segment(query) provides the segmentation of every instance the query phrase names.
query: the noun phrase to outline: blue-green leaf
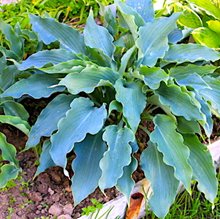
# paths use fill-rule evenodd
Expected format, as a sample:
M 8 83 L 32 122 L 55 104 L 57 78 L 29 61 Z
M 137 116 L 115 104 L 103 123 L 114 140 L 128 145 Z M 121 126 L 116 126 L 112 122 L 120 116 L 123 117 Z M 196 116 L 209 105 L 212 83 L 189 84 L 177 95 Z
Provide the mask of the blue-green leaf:
M 193 64 L 188 64 L 190 65 L 182 66 L 177 66 L 170 69 L 170 76 L 171 76 L 177 79 L 185 77 L 192 74 L 193 73 L 195 73 L 201 76 L 202 77 L 206 75 L 212 74 L 217 68 L 216 66 L 211 65 L 207 65 L 201 66 Z
M 188 43 L 190 44 L 177 44 L 171 45 L 169 49 L 166 53 L 164 57 L 164 60 L 170 62 L 176 62 L 178 63 L 189 62 L 204 61 L 202 60 L 209 61 L 215 61 L 219 59 L 220 59 L 220 53 L 210 48 L 197 44 L 192 44 Z
M 132 153 L 136 153 L 138 151 L 139 147 L 139 146 L 136 139 L 132 142 L 130 142 L 130 144 L 132 148 Z
M 25 70 L 29 68 L 35 67 L 36 68 L 40 68 L 46 65 L 47 64 L 56 64 L 70 60 L 75 58 L 75 55 L 72 53 L 63 49 L 52 49 L 54 50 L 50 50 L 40 51 L 30 56 L 20 64 L 18 64 L 18 69 L 21 70 Z
M 121 64 L 119 69 L 119 73 L 122 74 L 124 73 L 128 65 L 129 61 L 131 58 L 136 48 L 137 47 L 132 46 L 134 47 L 132 47 L 122 56 L 121 60 Z
M 60 23 L 51 18 L 42 18 L 34 15 L 30 15 L 30 20 L 32 25 L 32 29 L 36 32 L 38 33 L 39 37 L 45 44 L 49 44 L 54 41 L 58 40 L 64 48 L 71 51 L 75 53 L 84 53 L 85 46 L 84 42 L 83 37 L 77 30 L 63 23 Z M 62 53 L 61 56 L 63 56 Z
M 66 113 L 70 108 L 70 104 L 75 96 L 69 95 L 61 94 L 56 97 L 42 110 L 35 123 L 32 127 L 30 131 L 28 140 L 26 144 L 26 149 L 32 148 L 38 144 L 42 136 L 49 137 L 53 132 L 53 131 L 57 130 L 57 126 L 60 119 L 64 117 Z
M 16 149 L 13 145 L 8 143 L 4 134 L 0 132 L 0 146 L 1 154 L 0 159 L 7 162 L 7 163 L 0 167 L 0 188 L 3 188 L 7 183 L 9 181 L 13 179 L 17 178 L 19 171 L 20 173 L 20 168 L 18 167 L 19 163 L 17 159 L 16 158 Z
M 146 106 L 146 95 L 142 92 L 142 88 L 141 84 L 134 82 L 127 82 L 127 83 L 123 80 L 119 79 L 114 86 L 116 91 L 116 100 L 122 104 L 123 108 L 123 116 L 127 119 L 128 123 L 133 131 L 136 132 L 137 129 L 140 122 L 140 116 Z
M 1 49 L 4 49 L 2 48 L 6 49 L 3 47 L 0 47 L 0 50 L 4 55 L 0 58 L 0 70 L 1 72 L 8 66 L 7 63 L 6 57 L 3 51 L 1 51 Z
M 5 115 L 8 115 L 20 117 L 21 119 L 27 121 L 29 117 L 29 114 L 22 104 L 19 103 L 14 101 L 15 100 L 9 100 L 3 103 L 3 108 Z
M 158 95 L 160 103 L 169 107 L 172 113 L 177 116 L 183 116 L 185 119 L 190 120 L 203 120 L 203 118 L 200 109 L 201 107 L 198 101 L 190 95 L 190 93 L 185 91 L 175 84 L 167 85 L 164 83 L 162 83 L 159 89 L 155 91 L 156 95 Z
M 23 45 L 22 38 L 13 30 L 12 26 L 4 22 L 0 22 L 0 29 L 5 36 L 6 39 L 8 40 L 10 49 L 17 55 L 19 59 L 22 59 L 23 55 Z
M 130 30 L 131 34 L 131 37 L 130 37 L 132 45 L 130 44 L 130 46 L 128 48 L 133 45 L 134 39 L 135 41 L 138 37 L 138 26 L 136 22 L 136 16 L 134 16 L 133 12 L 133 8 L 130 12 L 130 7 L 123 5 L 125 3 L 120 2 L 119 7 L 120 13 L 118 13 L 119 25 L 124 28 L 128 30 Z M 143 26 L 144 22 L 141 17 L 142 24 Z M 119 38 L 118 42 L 124 38 L 122 37 L 121 39 Z M 124 39 L 121 43 L 123 44 Z M 126 10 L 129 9 L 128 11 Z M 130 13 L 131 11 L 131 15 Z
M 201 106 L 201 112 L 203 113 L 204 119 L 203 121 L 199 121 L 201 125 L 204 129 L 207 136 L 210 137 L 212 133 L 213 129 L 213 122 L 211 108 L 209 104 L 198 94 L 196 94 L 196 98 L 199 102 Z
M 180 77 L 180 74 L 178 78 L 175 78 L 177 83 L 181 86 L 187 86 L 191 87 L 195 90 L 199 90 L 198 91 L 202 89 L 211 89 L 211 88 L 204 80 L 201 76 L 196 73 L 193 73 L 192 71 L 192 73 L 186 76 L 185 75 L 181 76 Z
M 90 47 L 99 49 L 104 52 L 104 54 L 110 57 L 112 57 L 115 49 L 115 47 L 113 43 L 113 38 L 106 28 L 102 26 L 97 25 L 93 17 L 93 13 L 90 13 L 89 17 L 87 19 L 86 25 L 84 31 L 85 44 Z
M 98 187 L 98 183 L 102 173 L 100 168 L 99 163 L 107 147 L 105 143 L 102 139 L 102 132 L 97 133 L 99 134 L 93 135 L 87 135 L 86 137 L 82 142 L 75 144 L 74 151 L 77 157 L 73 160 L 72 167 L 74 172 L 74 176 L 72 178 L 72 183 L 71 187 L 73 192 L 74 204 L 76 205 L 79 203 L 90 194 Z M 81 186 L 85 184 L 87 186 Z
M 112 59 L 112 57 L 110 57 L 104 54 L 104 52 L 99 49 L 87 47 L 87 54 L 89 61 L 90 59 L 90 64 L 95 64 L 99 66 L 108 67 L 112 67 L 112 69 L 115 69 L 115 64 Z
M 150 182 L 153 193 L 149 199 L 149 203 L 150 207 L 155 214 L 160 218 L 164 218 L 168 212 L 171 205 L 175 200 L 179 183 L 179 182 L 174 176 L 174 169 L 170 166 L 166 165 L 163 161 L 163 155 L 157 150 L 157 146 L 149 141 L 148 146 L 143 152 L 141 156 L 141 166 L 144 172 L 145 176 Z
M 209 76 L 207 76 L 203 78 L 206 82 L 211 88 L 212 89 L 206 89 L 200 90 L 200 95 L 204 97 L 207 100 L 211 102 L 212 107 L 220 113 L 220 83 L 220 79 L 216 78 L 213 78 Z
M 133 132 L 129 129 L 125 127 L 126 128 L 121 128 L 115 125 L 111 125 L 106 128 L 106 129 L 103 135 L 103 140 L 107 142 L 108 148 L 100 162 L 100 167 L 102 171 L 102 175 L 99 181 L 99 187 L 100 187 L 102 191 L 107 188 L 110 188 L 116 185 L 119 178 L 121 178 L 123 174 L 123 168 L 131 163 L 131 157 L 132 149 L 129 143 L 134 141 L 134 136 Z
M 122 104 L 117 101 L 118 100 L 113 100 L 109 105 L 108 114 L 110 115 L 113 110 L 115 110 L 121 113 L 123 112 L 122 108 L 123 110 Z
M 69 60 L 62 62 L 61 62 L 52 66 L 48 67 L 41 68 L 40 70 L 48 74 L 55 74 L 60 73 L 58 74 L 78 73 L 82 71 L 86 66 L 86 62 L 82 60 L 72 59 L 73 60 Z
M 218 189 L 218 182 L 216 178 L 216 173 L 213 161 L 209 151 L 207 147 L 201 143 L 196 135 L 184 135 L 184 144 L 187 145 L 190 150 L 190 153 L 189 162 L 193 170 L 193 175 L 194 179 L 198 181 L 198 189 L 205 194 L 205 196 L 210 202 L 214 204 L 214 200 L 216 197 Z
M 139 15 L 141 15 L 145 22 L 152 22 L 154 18 L 154 10 L 152 0 L 126 0 L 126 4 L 130 6 L 132 8 L 137 11 Z
M 134 187 L 135 183 L 135 182 L 132 177 L 133 172 L 137 169 L 138 163 L 135 157 L 132 157 L 132 159 L 131 163 L 123 168 L 123 173 L 122 177 L 118 179 L 116 187 L 117 187 L 117 189 L 125 195 L 127 199 L 127 201 L 129 201 L 131 192 Z
M 36 99 L 38 99 L 44 97 L 48 97 L 53 93 L 62 91 L 66 88 L 63 86 L 52 86 L 58 84 L 59 80 L 51 75 L 41 74 L 35 74 L 28 77 L 30 78 L 20 80 L 4 91 L 4 93 L 0 95 L 1 97 L 5 97 L 10 96 L 14 98 L 19 98 L 24 95 L 26 94 L 31 96 Z
M 118 31 L 118 26 L 116 18 L 115 20 L 116 14 L 116 9 L 115 4 L 111 4 L 108 6 L 103 6 L 103 9 L 101 5 L 100 10 L 100 14 L 103 18 L 104 16 L 104 25 L 108 30 L 112 36 L 115 36 L 116 35 Z
M 170 33 L 168 36 L 168 39 L 169 43 L 173 43 L 173 44 L 178 42 L 184 38 L 183 31 L 177 28 L 175 29 L 171 32 Z
M 16 179 L 17 178 L 20 171 L 20 169 L 14 165 L 12 164 L 7 164 L 3 165 L 0 169 L 0 188 L 2 188 L 6 186 L 7 182 L 13 179 Z
M 95 107 L 92 101 L 87 98 L 81 98 L 83 97 L 74 99 L 70 106 L 72 108 L 66 113 L 66 117 L 62 118 L 58 124 L 58 132 L 51 136 L 52 147 L 50 153 L 53 160 L 58 166 L 65 167 L 67 162 L 66 157 L 67 153 L 69 153 L 73 148 L 75 143 L 80 142 L 85 138 L 88 133 L 93 135 L 99 132 L 103 126 L 107 115 L 107 112 L 104 105 L 99 108 Z
M 201 134 L 201 130 L 198 122 L 196 121 L 191 120 L 191 121 L 186 120 L 184 117 L 177 117 L 177 128 L 178 132 L 180 132 L 182 134 L 190 134 L 194 133 Z
M 16 158 L 16 149 L 13 145 L 8 143 L 6 139 L 6 136 L 2 133 L 0 131 L 0 144 L 1 156 L 3 160 L 8 161 L 14 165 L 17 166 L 18 164 L 18 160 Z
M 158 19 L 157 19 L 150 23 L 146 23 L 143 27 L 140 27 L 139 32 L 139 37 L 136 42 L 136 44 L 139 49 L 139 54 L 138 56 L 140 60 L 141 58 L 141 63 L 144 65 L 150 66 L 151 67 L 155 65 L 158 59 L 164 57 L 165 53 L 169 48 L 168 41 L 168 36 L 170 32 L 176 28 L 176 22 L 179 16 L 179 14 L 174 14 L 168 18 L 166 17 Z
M 170 117 L 166 115 L 157 115 L 154 119 L 155 128 L 154 130 L 150 135 L 150 141 L 151 141 L 156 144 L 159 151 L 163 153 L 163 159 L 164 163 L 174 168 L 174 174 L 177 179 L 182 182 L 185 188 L 186 188 L 190 193 L 191 189 L 192 169 L 188 161 L 190 153 L 188 147 L 184 145 L 183 141 L 183 137 L 176 130 L 176 125 L 174 120 Z
M 35 176 L 36 176 L 43 172 L 47 169 L 51 167 L 56 166 L 56 165 L 53 161 L 50 155 L 51 143 L 49 140 L 46 140 L 43 145 L 42 151 L 40 156 L 39 163 L 40 163 L 35 174 Z
M 104 67 L 88 66 L 83 70 L 79 73 L 71 73 L 61 80 L 59 84 L 62 85 L 66 86 L 69 92 L 73 94 L 77 94 L 81 92 L 84 92 L 89 93 L 93 92 L 96 87 L 101 86 L 112 86 L 119 77 L 119 74 L 113 71 L 112 69 Z
M 146 66 L 142 66 L 139 71 L 142 76 L 142 79 L 147 86 L 154 90 L 158 89 L 161 81 L 165 81 L 165 83 L 168 79 L 168 76 L 166 72 L 160 68 L 158 67 L 154 67 L 150 68 Z
M 9 65 L 7 66 L 3 69 L 0 71 L 1 72 L 0 77 L 0 89 L 5 90 L 13 84 L 15 83 L 16 79 L 16 78 L 20 73 L 20 72 L 15 65 Z
M 20 117 L 7 115 L 0 115 L 0 123 L 5 123 L 11 125 L 15 127 L 27 135 L 28 135 L 30 128 L 30 126 L 27 121 L 21 119 Z
M 127 25 L 129 28 L 131 32 L 133 32 L 132 28 L 136 28 L 135 26 L 139 27 L 145 25 L 145 22 L 141 15 L 133 8 L 129 6 L 129 5 L 124 2 L 120 1 L 117 0 L 117 5 L 118 9 L 121 13 L 123 17 L 125 23 L 127 23 Z

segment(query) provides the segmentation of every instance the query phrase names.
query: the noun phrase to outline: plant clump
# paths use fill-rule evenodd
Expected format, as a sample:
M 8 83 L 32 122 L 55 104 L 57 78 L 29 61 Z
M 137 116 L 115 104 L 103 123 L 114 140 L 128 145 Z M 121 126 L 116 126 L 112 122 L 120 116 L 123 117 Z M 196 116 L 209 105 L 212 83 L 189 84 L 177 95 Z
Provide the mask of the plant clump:
M 150 207 L 157 216 L 161 218 L 165 217 L 177 194 L 178 187 L 180 183 L 191 193 L 191 181 L 195 179 L 198 183 L 198 188 L 213 205 L 217 192 L 217 182 L 215 170 L 211 156 L 205 145 L 200 141 L 204 134 L 209 138 L 212 132 L 213 126 L 212 114 L 220 116 L 220 80 L 218 70 L 214 63 L 220 59 L 220 53 L 214 49 L 195 43 L 183 43 L 187 36 L 184 28 L 179 29 L 177 22 L 182 13 L 174 13 L 169 16 L 155 16 L 152 1 L 127 0 L 126 2 L 117 1 L 112 5 L 102 9 L 102 13 L 104 22 L 103 27 L 97 24 L 91 11 L 87 19 L 83 33 L 63 23 L 58 22 L 52 18 L 30 15 L 33 33 L 37 34 L 38 41 L 44 45 L 41 49 L 24 60 L 10 59 L 18 73 L 15 81 L 3 89 L 0 98 L 5 99 L 14 98 L 16 102 L 28 95 L 35 99 L 54 97 L 41 112 L 35 124 L 27 130 L 28 139 L 25 149 L 33 148 L 40 144 L 44 138 L 40 160 L 36 175 L 53 166 L 63 167 L 65 175 L 71 177 L 74 203 L 78 204 L 98 187 L 103 191 L 114 186 L 128 198 L 135 183 L 131 174 L 137 169 L 138 161 L 146 177 L 151 183 L 152 193 L 149 200 Z M 140 127 L 150 137 L 147 146 L 142 153 L 139 162 L 134 155 L 139 150 L 139 143 L 135 136 Z M 73 152 L 77 156 L 72 162 L 73 177 L 67 169 L 68 154 Z M 6 35 L 13 54 L 24 47 L 12 48 L 12 35 Z M 139 125 L 144 122 L 153 122 L 153 130 Z M 56 48 L 50 49 L 43 49 L 52 43 L 56 43 Z M 14 36 L 19 35 L 16 29 L 10 29 Z

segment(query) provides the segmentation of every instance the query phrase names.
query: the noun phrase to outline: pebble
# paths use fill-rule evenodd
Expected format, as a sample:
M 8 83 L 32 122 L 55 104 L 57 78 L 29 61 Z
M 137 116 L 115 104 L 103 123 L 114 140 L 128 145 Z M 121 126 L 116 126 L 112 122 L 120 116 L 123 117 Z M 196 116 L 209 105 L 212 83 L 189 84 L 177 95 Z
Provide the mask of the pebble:
M 98 203 L 99 201 L 100 203 L 103 202 L 104 199 L 101 197 L 98 199 Z
M 38 205 L 37 208 L 39 210 L 43 209 L 42 208 L 42 205 Z
M 36 214 L 34 213 L 29 213 L 27 216 L 26 214 L 27 218 L 27 219 L 31 219 L 36 218 Z
M 48 188 L 48 193 L 51 195 L 55 194 L 54 193 L 54 191 L 50 188 Z
M 54 202 L 59 202 L 60 198 L 60 194 L 56 193 L 51 196 L 51 200 Z
M 10 216 L 10 218 L 15 219 L 20 219 L 20 218 L 16 213 L 12 213 Z
M 40 193 L 38 192 L 33 192 L 29 194 L 29 198 L 33 201 L 35 202 L 39 202 L 42 201 L 42 197 Z
M 110 201 L 110 198 L 107 196 L 106 197 L 105 196 L 103 200 L 105 201 L 103 202 L 106 202 Z
M 22 216 L 23 212 L 22 211 L 18 211 L 17 214 L 18 216 Z
M 69 215 L 67 214 L 63 214 L 61 215 L 56 219 L 71 219 L 73 218 Z
M 75 213 L 73 217 L 73 219 L 76 219 L 80 217 L 81 216 L 80 213 Z
M 36 212 L 37 216 L 38 215 L 41 213 L 38 209 Z
M 44 183 L 43 184 L 39 184 L 37 188 L 37 189 L 40 193 L 45 194 L 48 192 L 48 185 Z
M 66 204 L 63 208 L 64 215 L 65 214 L 71 215 L 73 211 L 73 207 L 72 204 Z
M 60 205 L 56 203 L 52 205 L 49 209 L 49 214 L 53 215 L 54 216 L 60 216 L 62 213 L 62 209 Z

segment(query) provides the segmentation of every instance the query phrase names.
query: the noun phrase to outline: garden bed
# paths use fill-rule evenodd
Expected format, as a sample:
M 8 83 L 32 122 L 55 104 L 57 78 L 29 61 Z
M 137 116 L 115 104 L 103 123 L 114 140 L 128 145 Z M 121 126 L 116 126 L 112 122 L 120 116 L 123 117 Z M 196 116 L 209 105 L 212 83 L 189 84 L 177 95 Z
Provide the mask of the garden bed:
M 25 23 L 14 26 L 14 21 L 0 22 L 0 28 L 3 41 L 0 50 L 1 54 L 0 91 L 0 123 L 5 125 L 0 125 L 0 219 L 56 218 L 61 219 L 77 218 L 99 209 L 93 218 L 124 218 L 128 200 L 136 182 L 137 184 L 130 201 L 140 203 L 134 206 L 135 215 L 130 215 L 125 219 L 135 219 L 145 215 L 144 203 L 145 199 L 155 215 L 161 218 L 169 217 L 169 212 L 182 183 L 189 195 L 196 184 L 201 195 L 197 200 L 207 199 L 214 207 L 218 198 L 218 180 L 213 162 L 213 158 L 218 164 L 219 158 L 219 146 L 213 146 L 211 150 L 212 158 L 205 145 L 219 138 L 219 120 L 212 115 L 220 116 L 220 110 L 219 43 L 218 39 L 220 31 L 216 26 L 220 27 L 219 4 L 209 1 L 205 5 L 199 1 L 190 0 L 188 4 L 171 3 L 156 10 L 153 1 L 131 0 L 117 1 L 107 8 L 100 6 L 100 22 L 96 22 L 98 5 L 94 2 L 94 10 L 87 15 L 89 6 L 83 1 L 84 7 L 80 7 L 81 3 L 73 5 L 79 6 L 80 16 L 76 16 L 67 2 L 66 8 L 53 15 L 58 20 L 40 16 L 34 10 Z M 68 18 L 71 14 L 81 25 L 87 16 L 83 30 L 78 30 L 58 21 L 72 22 Z M 215 41 L 203 41 L 203 30 Z M 206 217 L 216 218 L 220 217 L 220 213 L 213 212 Z
M 81 214 L 82 208 L 91 205 L 91 199 L 93 198 L 104 204 L 118 195 L 118 191 L 115 188 L 106 190 L 106 197 L 98 189 L 75 208 L 73 210 L 73 199 L 70 187 L 70 182 L 68 178 L 64 176 L 62 169 L 58 167 L 51 168 L 44 173 L 40 174 L 35 180 L 34 177 L 37 167 L 36 163 L 37 159 L 35 152 L 32 150 L 23 152 L 18 155 L 18 159 L 23 170 L 18 179 L 9 183 L 7 187 L 0 190 L 0 198 L 1 202 L 0 209 L 0 218 L 23 219 L 28 219 L 41 218 L 41 216 L 52 218 L 63 214 L 72 216 L 68 218 L 79 218 Z M 0 129 L 7 137 L 8 142 L 14 144 L 20 151 L 25 144 L 27 137 L 20 132 L 15 130 L 15 129 L 5 125 L 1 125 Z
M 37 168 L 37 158 L 36 153 L 32 150 L 23 152 L 19 153 L 18 158 L 23 171 L 17 179 L 8 184 L 6 188 L 0 190 L 0 198 L 1 202 L 0 209 L 0 218 L 23 219 L 33 219 L 37 218 L 39 219 L 44 217 L 53 218 L 60 215 L 60 219 L 65 215 L 64 219 L 79 218 L 85 219 L 90 217 L 84 216 L 82 218 L 82 208 L 84 208 L 92 205 L 91 199 L 95 199 L 102 204 L 106 203 L 101 210 L 99 216 L 110 209 L 112 210 L 109 216 L 110 219 L 116 216 L 125 214 L 127 205 L 126 202 L 126 198 L 119 193 L 115 188 L 107 189 L 105 195 L 98 189 L 73 209 L 73 199 L 70 187 L 70 181 L 63 173 L 62 168 L 56 167 L 51 168 L 34 179 L 34 175 Z M 7 140 L 16 146 L 18 150 L 21 150 L 27 141 L 27 137 L 19 131 L 7 125 L 1 125 L 0 130 L 7 136 Z M 219 152 L 216 147 L 214 150 L 210 150 L 215 161 L 217 162 L 219 158 Z M 136 172 L 135 177 L 136 180 L 143 178 L 142 172 Z M 217 137 L 219 125 L 218 121 L 216 120 L 215 133 Z M 143 204 L 142 207 L 139 218 L 145 214 L 145 209 Z M 141 190 L 140 187 L 141 183 L 138 183 L 133 192 Z M 213 139 L 218 140 L 213 135 Z M 39 107 L 42 103 L 38 104 Z M 142 136 L 141 133 L 138 135 Z

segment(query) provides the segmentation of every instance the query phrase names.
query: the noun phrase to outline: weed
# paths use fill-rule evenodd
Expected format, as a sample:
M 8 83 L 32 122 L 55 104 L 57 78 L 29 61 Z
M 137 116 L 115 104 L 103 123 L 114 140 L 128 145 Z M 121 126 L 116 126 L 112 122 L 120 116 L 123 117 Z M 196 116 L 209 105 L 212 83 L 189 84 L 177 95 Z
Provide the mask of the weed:
M 8 217 L 7 215 L 6 219 L 11 219 L 11 216 L 13 212 L 13 208 L 11 207 L 10 207 L 8 209 Z
M 95 199 L 91 199 L 92 205 L 86 207 L 82 209 L 82 215 L 88 215 L 95 212 L 97 210 L 98 210 L 102 209 L 103 205 L 103 204 L 99 202 L 99 201 Z
M 216 199 L 215 202 L 215 206 L 214 210 L 213 207 L 211 203 L 207 201 L 202 193 L 197 190 L 196 185 L 195 183 L 192 187 L 192 195 L 191 195 L 186 191 L 185 191 L 177 196 L 175 202 L 170 209 L 170 211 L 165 218 L 166 219 L 172 219 L 176 218 L 181 219 L 205 219 L 210 218 L 214 219 L 220 218 L 220 204 L 219 200 L 220 196 L 220 189 L 218 190 L 218 194 Z M 157 218 L 151 211 L 147 210 L 146 213 L 145 219 L 155 219 Z M 218 179 L 220 183 L 220 174 L 218 174 Z

